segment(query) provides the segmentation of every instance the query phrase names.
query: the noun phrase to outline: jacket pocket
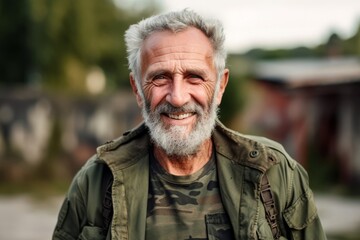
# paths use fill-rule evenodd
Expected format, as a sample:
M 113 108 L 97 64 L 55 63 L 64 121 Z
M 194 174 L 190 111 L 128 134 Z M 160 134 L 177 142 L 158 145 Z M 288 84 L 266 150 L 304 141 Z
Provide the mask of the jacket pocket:
M 206 224 L 207 238 L 208 240 L 212 240 L 229 239 L 229 240 L 234 239 L 233 233 L 230 222 L 229 218 L 226 213 L 217 213 L 213 214 L 209 214 L 205 215 Z
M 283 216 L 287 225 L 290 229 L 291 234 L 294 239 L 300 239 L 295 236 L 301 235 L 301 231 L 314 221 L 317 216 L 317 212 L 312 192 L 309 190 L 298 199 L 295 204 L 291 206 L 284 211 Z
M 82 231 L 78 239 L 79 240 L 105 240 L 105 237 L 103 233 L 103 229 L 99 227 L 89 226 L 85 226 Z

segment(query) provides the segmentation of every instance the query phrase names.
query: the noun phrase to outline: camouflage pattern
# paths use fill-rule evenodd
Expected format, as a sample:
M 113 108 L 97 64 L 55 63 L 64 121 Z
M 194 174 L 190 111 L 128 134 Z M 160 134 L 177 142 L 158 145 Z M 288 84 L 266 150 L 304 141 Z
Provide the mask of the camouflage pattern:
M 146 239 L 230 239 L 234 239 L 230 221 L 225 211 L 221 200 L 216 170 L 214 153 L 211 159 L 200 171 L 188 176 L 174 176 L 167 173 L 157 162 L 153 157 L 151 157 L 150 170 L 150 181 L 148 202 L 146 228 Z

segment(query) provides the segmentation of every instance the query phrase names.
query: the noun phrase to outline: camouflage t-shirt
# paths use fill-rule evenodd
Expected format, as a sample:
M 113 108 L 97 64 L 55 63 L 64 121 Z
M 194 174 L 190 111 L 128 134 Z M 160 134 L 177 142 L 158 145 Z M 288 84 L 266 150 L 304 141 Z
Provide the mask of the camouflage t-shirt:
M 213 154 L 210 160 L 202 169 L 195 173 L 187 176 L 175 176 L 167 173 L 158 163 L 152 155 L 151 159 L 150 182 L 149 188 L 146 229 L 146 239 L 158 239 L 156 240 L 168 239 L 234 239 L 230 221 L 221 201 L 215 161 L 215 155 Z

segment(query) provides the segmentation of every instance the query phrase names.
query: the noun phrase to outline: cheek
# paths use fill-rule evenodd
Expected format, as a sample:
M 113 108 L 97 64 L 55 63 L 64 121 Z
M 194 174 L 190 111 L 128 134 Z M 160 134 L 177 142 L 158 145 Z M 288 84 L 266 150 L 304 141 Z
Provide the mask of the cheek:
M 195 93 L 197 97 L 197 101 L 203 106 L 207 108 L 209 108 L 213 98 L 215 87 L 214 89 L 214 84 L 212 84 L 208 83 L 210 84 L 205 84 L 201 86 L 201 89 L 198 89 Z
M 149 97 L 153 94 L 151 94 L 152 90 L 153 89 L 151 85 L 147 85 L 146 83 L 143 87 L 143 91 L 145 99 L 147 99 L 147 100 L 151 98 Z
M 146 101 L 149 103 L 151 111 L 152 110 L 153 110 L 162 102 L 165 97 L 166 96 L 165 91 L 158 87 L 150 86 L 146 87 L 145 85 L 144 88 L 144 93 Z

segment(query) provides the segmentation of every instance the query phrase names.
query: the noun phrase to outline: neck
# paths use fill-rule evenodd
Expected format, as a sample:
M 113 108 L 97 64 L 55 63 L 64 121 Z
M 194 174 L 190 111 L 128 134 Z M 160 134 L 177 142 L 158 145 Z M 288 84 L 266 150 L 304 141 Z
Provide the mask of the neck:
M 168 156 L 164 150 L 158 146 L 154 146 L 154 155 L 157 160 L 162 167 L 169 173 L 173 175 L 183 176 L 192 174 L 196 172 L 202 168 L 210 159 L 212 152 L 212 142 L 210 138 L 201 145 L 199 150 L 194 155 L 178 156 Z

